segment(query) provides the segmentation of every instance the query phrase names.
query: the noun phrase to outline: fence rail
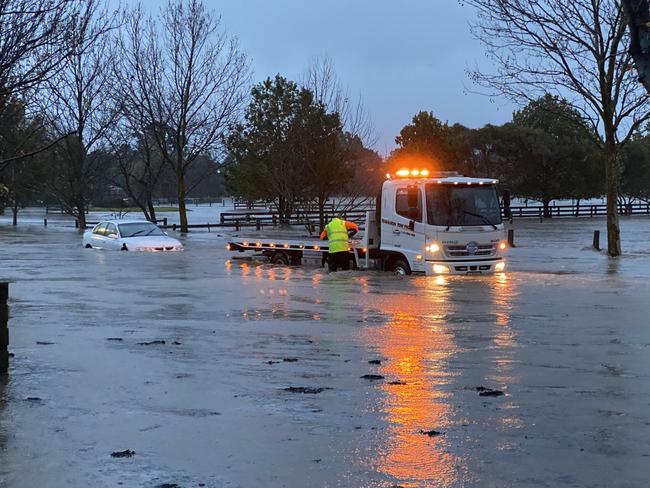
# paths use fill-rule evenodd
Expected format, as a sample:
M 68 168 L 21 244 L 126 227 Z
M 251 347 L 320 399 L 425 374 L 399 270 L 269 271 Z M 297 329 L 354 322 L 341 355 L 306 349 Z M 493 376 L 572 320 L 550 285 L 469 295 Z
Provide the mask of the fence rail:
M 584 217 L 607 216 L 607 206 L 604 204 L 589 204 L 587 205 L 553 205 L 548 207 L 548 215 L 545 215 L 543 206 L 510 206 L 510 212 L 513 218 L 532 218 L 577 217 Z M 621 215 L 650 215 L 650 203 L 642 202 L 638 203 L 618 204 L 618 212 Z

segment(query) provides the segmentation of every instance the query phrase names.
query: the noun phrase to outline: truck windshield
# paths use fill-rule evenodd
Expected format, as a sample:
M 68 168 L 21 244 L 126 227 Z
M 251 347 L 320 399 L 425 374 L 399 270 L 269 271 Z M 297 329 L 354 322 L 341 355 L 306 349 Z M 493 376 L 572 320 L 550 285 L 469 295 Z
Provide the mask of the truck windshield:
M 495 225 L 501 223 L 501 214 L 495 186 L 457 186 L 434 184 L 426 184 L 426 196 L 428 223 L 432 225 L 447 226 L 466 226 Z

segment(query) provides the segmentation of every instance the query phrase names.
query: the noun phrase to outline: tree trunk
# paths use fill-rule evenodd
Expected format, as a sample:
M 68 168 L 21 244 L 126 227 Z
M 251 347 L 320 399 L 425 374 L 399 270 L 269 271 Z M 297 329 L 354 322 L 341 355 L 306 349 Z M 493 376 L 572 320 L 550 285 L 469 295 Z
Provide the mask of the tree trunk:
M 544 218 L 551 218 L 552 216 L 550 210 L 550 200 L 545 199 L 542 201 L 543 205 L 543 212 Z
M 620 234 L 619 217 L 617 209 L 618 197 L 618 172 L 617 149 L 613 134 L 606 134 L 606 138 L 604 150 L 604 156 L 606 167 L 606 187 L 607 209 L 607 224 L 608 254 L 612 257 L 618 257 L 621 253 Z
M 17 219 L 19 208 L 18 201 L 14 199 L 12 203 L 12 224 L 13 226 L 17 226 Z
M 86 225 L 86 205 L 85 201 L 82 200 L 78 202 L 77 207 L 77 211 L 78 215 L 77 218 L 79 225 L 79 232 L 83 233 L 85 231 Z
M 177 182 L 178 204 L 179 208 L 180 230 L 183 234 L 188 232 L 188 225 L 186 207 L 186 201 L 184 173 L 181 164 L 181 168 L 177 172 Z
M 156 215 L 152 197 L 151 193 L 147 193 L 147 204 L 149 216 L 149 220 L 152 222 L 156 223 Z

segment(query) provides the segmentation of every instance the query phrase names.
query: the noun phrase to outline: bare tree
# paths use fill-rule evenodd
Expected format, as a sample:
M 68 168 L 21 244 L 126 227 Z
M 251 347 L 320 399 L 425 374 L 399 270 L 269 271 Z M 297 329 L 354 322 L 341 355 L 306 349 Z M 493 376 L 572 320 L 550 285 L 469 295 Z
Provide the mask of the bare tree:
M 158 22 L 144 15 L 140 7 L 130 13 L 122 41 L 122 57 L 117 74 L 121 88 L 120 95 L 128 106 L 137 106 L 145 114 L 162 156 L 176 176 L 181 231 L 186 232 L 188 228 L 186 209 L 187 184 L 186 179 L 188 168 L 204 155 L 215 157 L 221 151 L 224 137 L 230 126 L 239 118 L 249 80 L 249 71 L 246 57 L 240 49 L 237 40 L 227 35 L 221 27 L 220 20 L 198 0 L 172 0 L 161 12 Z
M 70 47 L 67 41 L 70 20 L 78 11 L 80 0 L 1 0 L 0 5 L 0 97 L 11 95 L 15 96 L 48 78 L 59 68 L 70 52 Z
M 71 52 L 71 46 L 68 40 L 72 19 L 78 17 L 83 0 L 0 0 L 0 100 L 10 100 L 19 97 L 26 101 L 26 92 L 38 87 L 61 68 Z M 29 150 L 16 148 L 14 153 L 4 154 L 0 161 L 0 171 L 7 168 L 13 162 L 29 158 L 52 147 L 59 140 L 54 140 L 46 144 Z
M 108 11 L 99 0 L 86 0 L 80 13 L 70 20 L 72 24 L 68 41 L 71 46 L 71 52 L 64 66 L 47 80 L 46 89 L 42 91 L 39 102 L 46 117 L 48 127 L 55 137 L 64 137 L 54 152 L 53 174 L 46 184 L 48 191 L 58 199 L 65 211 L 78 219 L 80 230 L 84 230 L 90 198 L 89 190 L 101 171 L 104 159 L 97 156 L 97 151 L 105 148 L 105 138 L 116 117 L 115 111 L 111 109 L 110 89 L 112 81 L 110 68 L 114 51 L 110 33 L 116 26 L 114 13 Z
M 320 55 L 313 58 L 301 78 L 301 83 L 312 92 L 316 103 L 322 104 L 328 113 L 338 114 L 343 131 L 347 133 L 347 143 L 353 151 L 349 151 L 356 159 L 361 148 L 373 145 L 377 141 L 376 133 L 369 115 L 360 96 L 353 100 L 348 89 L 344 88 L 338 76 L 332 59 L 327 55 Z M 372 196 L 368 194 L 369 185 L 358 185 L 359 181 L 355 179 L 355 184 L 345 185 L 336 184 L 339 190 L 334 198 L 330 198 L 331 190 L 326 193 L 332 215 L 340 214 L 367 206 Z M 309 159 L 307 164 L 313 174 L 328 174 L 327 162 Z M 323 228 L 324 203 L 322 194 L 318 199 L 317 206 L 320 216 L 320 224 Z M 355 168 L 358 172 L 359 161 L 356 161 Z M 326 182 L 320 182 L 318 186 L 326 185 Z
M 609 256 L 618 256 L 621 252 L 617 204 L 619 168 L 618 159 L 619 149 L 650 116 L 648 98 L 630 67 L 632 61 L 628 50 L 629 38 L 622 9 L 618 0 L 468 0 L 468 4 L 476 8 L 478 17 L 472 26 L 473 33 L 486 47 L 488 55 L 497 67 L 495 72 L 489 73 L 477 69 L 470 74 L 476 82 L 520 102 L 530 102 L 547 92 L 568 99 L 590 123 L 593 136 L 601 148 L 606 164 L 608 250 Z
M 348 90 L 344 88 L 338 76 L 332 59 L 326 55 L 320 55 L 313 58 L 301 78 L 301 84 L 311 91 L 316 102 L 323 104 L 326 110 L 331 113 L 338 113 L 343 130 L 362 141 L 365 146 L 372 146 L 376 141 L 376 135 L 372 122 L 361 97 L 352 100 Z
M 625 11 L 630 33 L 630 53 L 634 59 L 639 76 L 639 80 L 645 87 L 648 93 L 650 93 L 650 0 L 622 0 L 622 4 Z

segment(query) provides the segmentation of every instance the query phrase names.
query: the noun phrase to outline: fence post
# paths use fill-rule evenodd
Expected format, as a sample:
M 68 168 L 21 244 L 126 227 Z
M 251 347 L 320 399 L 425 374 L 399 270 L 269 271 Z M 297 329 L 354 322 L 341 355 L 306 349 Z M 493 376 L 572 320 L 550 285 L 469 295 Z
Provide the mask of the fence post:
M 3 281 L 0 285 L 0 375 L 6 374 L 8 372 L 9 360 L 8 346 L 9 342 L 8 327 L 8 292 L 9 284 Z
M 47 227 L 47 218 L 44 218 L 44 227 Z
M 235 220 L 235 229 L 236 231 L 240 231 L 240 223 L 238 219 L 236 222 Z
M 601 250 L 599 240 L 600 242 L 600 232 L 599 230 L 595 230 L 593 236 L 593 248 L 599 251 Z
M 163 220 L 163 224 L 166 228 L 168 224 L 168 220 L 167 217 L 164 217 Z
M 516 247 L 514 243 L 514 229 L 508 229 L 508 238 L 507 236 L 508 245 L 513 248 Z
M 75 228 L 79 228 L 79 223 L 78 219 L 75 219 Z
M 256 229 L 257 231 L 261 230 L 261 222 L 259 218 L 257 219 L 256 220 Z

